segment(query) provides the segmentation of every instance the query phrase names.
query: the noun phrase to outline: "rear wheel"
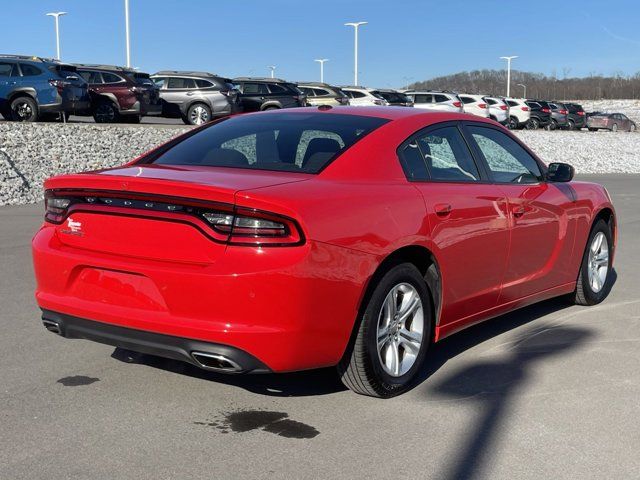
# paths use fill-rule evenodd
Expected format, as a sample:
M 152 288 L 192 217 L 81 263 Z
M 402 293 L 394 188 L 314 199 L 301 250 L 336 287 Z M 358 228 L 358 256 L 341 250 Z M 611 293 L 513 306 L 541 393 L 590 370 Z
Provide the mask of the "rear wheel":
M 338 371 L 344 384 L 356 393 L 370 396 L 386 398 L 400 394 L 408 388 L 421 368 L 431 339 L 432 312 L 428 288 L 422 274 L 413 264 L 403 263 L 392 268 L 380 279 L 367 303 L 352 341 L 338 367 Z
M 21 96 L 11 101 L 10 108 L 10 116 L 12 120 L 24 122 L 35 122 L 38 118 L 38 110 L 37 103 L 31 97 Z
M 576 128 L 576 126 L 575 121 L 571 120 L 569 120 L 568 123 L 568 129 L 571 130 L 575 130 Z
M 631 124 L 629 128 L 629 132 L 635 132 L 636 129 L 636 125 L 635 124 Z
M 612 250 L 612 236 L 610 226 L 603 220 L 598 220 L 592 228 L 583 257 L 577 282 L 576 289 L 574 296 L 574 303 L 581 305 L 594 305 L 600 303 L 608 294 L 611 286 L 610 261 Z
M 557 122 L 554 120 L 552 120 L 549 124 L 545 126 L 545 129 L 549 131 L 556 130 L 558 127 Z
M 535 118 L 529 118 L 531 119 L 527 122 L 526 127 L 527 129 L 532 130 L 538 129 L 540 127 L 540 123 L 538 119 L 534 117 Z
M 184 122 L 190 125 L 201 125 L 210 121 L 211 119 L 211 109 L 206 105 L 202 103 L 197 103 L 190 106 L 187 112 L 187 115 L 183 119 Z
M 617 124 L 614 123 L 611 128 L 612 133 L 613 132 L 617 132 L 618 128 Z
M 94 121 L 97 123 L 113 123 L 119 121 L 120 116 L 118 110 L 114 104 L 107 101 L 103 101 L 96 106 L 93 115 Z
M 263 109 L 263 111 L 271 110 L 280 109 L 280 107 L 273 105 L 271 106 L 269 106 Z
M 508 128 L 514 130 L 518 128 L 519 124 L 518 119 L 515 117 L 511 116 L 509 119 L 508 126 Z

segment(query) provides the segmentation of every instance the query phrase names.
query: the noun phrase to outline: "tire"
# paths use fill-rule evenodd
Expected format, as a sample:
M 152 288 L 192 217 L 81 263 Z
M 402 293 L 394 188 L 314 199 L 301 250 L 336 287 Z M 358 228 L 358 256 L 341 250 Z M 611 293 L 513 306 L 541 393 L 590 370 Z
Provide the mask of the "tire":
M 195 103 L 191 105 L 187 111 L 186 117 L 182 117 L 184 122 L 189 125 L 201 125 L 210 121 L 211 121 L 212 115 L 211 109 L 204 103 Z
M 635 124 L 631 124 L 629 128 L 629 132 L 635 132 L 636 130 L 636 126 Z
M 517 118 L 512 116 L 510 118 L 509 116 L 508 127 L 508 128 L 512 130 L 516 130 L 518 128 L 519 124 L 519 122 Z
M 587 129 L 591 132 L 595 132 L 599 129 L 595 128 L 592 128 L 590 127 Z
M 95 123 L 114 123 L 120 121 L 120 116 L 119 112 L 117 108 L 112 102 L 107 101 L 103 101 L 98 104 L 94 110 L 93 116 Z
M 613 132 L 617 132 L 618 128 L 617 124 L 614 123 L 611 128 L 612 133 Z
M 610 227 L 604 220 L 600 219 L 594 225 L 590 233 L 581 264 L 573 300 L 575 304 L 589 306 L 597 304 L 603 301 L 610 291 L 612 279 L 611 272 L 612 236 Z M 601 264 L 595 271 L 593 265 L 598 265 L 599 262 Z M 606 265 L 601 265 L 606 255 Z
M 552 131 L 558 129 L 558 126 L 556 121 L 554 120 L 552 120 L 549 124 L 545 126 L 545 130 L 550 131 Z
M 342 359 L 337 367 L 342 381 L 349 389 L 359 394 L 382 398 L 390 398 L 406 391 L 411 385 L 422 365 L 431 340 L 433 317 L 433 311 L 428 288 L 424 278 L 418 269 L 411 263 L 402 263 L 392 268 L 381 277 L 363 306 L 364 311 L 355 328 L 353 337 Z M 398 315 L 412 311 L 405 321 L 398 319 Z M 395 316 L 390 315 L 392 311 L 397 312 Z M 406 308 L 412 304 L 415 309 Z M 394 303 L 400 309 L 393 308 Z M 380 336 L 383 330 L 387 332 Z
M 534 117 L 533 117 L 527 122 L 526 127 L 527 129 L 532 130 L 538 129 L 540 127 L 540 123 L 538 119 Z
M 569 120 L 568 123 L 568 130 L 570 130 L 572 131 L 576 129 L 576 126 L 575 121 L 571 120 Z
M 269 106 L 263 109 L 263 111 L 272 110 L 280 109 L 280 107 L 273 105 L 271 106 Z
M 38 120 L 39 115 L 37 103 L 33 98 L 26 96 L 21 96 L 12 100 L 10 106 L 10 117 L 13 121 L 28 122 L 34 122 Z

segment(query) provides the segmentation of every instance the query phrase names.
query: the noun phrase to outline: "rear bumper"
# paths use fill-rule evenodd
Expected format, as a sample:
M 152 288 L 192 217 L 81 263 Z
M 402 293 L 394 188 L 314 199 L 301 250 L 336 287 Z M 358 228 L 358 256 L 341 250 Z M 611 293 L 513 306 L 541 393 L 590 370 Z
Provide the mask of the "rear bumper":
M 45 226 L 35 235 L 32 245 L 34 267 L 37 281 L 36 300 L 41 309 L 58 315 L 86 319 L 117 327 L 230 347 L 247 353 L 273 372 L 294 371 L 336 365 L 342 356 L 350 337 L 364 287 L 376 267 L 376 257 L 343 248 L 311 241 L 299 247 L 256 248 L 235 246 L 226 247 L 224 254 L 210 263 L 188 263 L 123 256 L 72 247 L 61 243 L 53 227 Z M 120 346 L 133 350 L 140 349 L 134 343 Z
M 134 351 L 191 363 L 198 367 L 225 373 L 266 373 L 270 370 L 253 356 L 239 349 L 230 346 L 122 327 L 85 319 L 43 309 L 42 318 L 45 328 L 66 338 L 79 339 L 85 339 Z M 216 359 L 219 363 L 217 367 L 202 363 L 207 358 Z

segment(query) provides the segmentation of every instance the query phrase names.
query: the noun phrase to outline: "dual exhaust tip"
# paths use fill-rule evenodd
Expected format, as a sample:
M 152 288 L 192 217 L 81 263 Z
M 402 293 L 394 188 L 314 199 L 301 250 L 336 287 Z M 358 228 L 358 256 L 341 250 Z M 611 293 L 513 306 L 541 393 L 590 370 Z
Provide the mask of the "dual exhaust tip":
M 203 369 L 213 371 L 224 373 L 240 373 L 245 370 L 235 361 L 225 355 L 212 353 L 193 351 L 191 353 L 191 357 L 195 362 L 197 366 Z M 54 320 L 42 319 L 43 324 L 47 330 L 58 335 L 63 335 L 63 329 L 59 322 L 53 321 Z

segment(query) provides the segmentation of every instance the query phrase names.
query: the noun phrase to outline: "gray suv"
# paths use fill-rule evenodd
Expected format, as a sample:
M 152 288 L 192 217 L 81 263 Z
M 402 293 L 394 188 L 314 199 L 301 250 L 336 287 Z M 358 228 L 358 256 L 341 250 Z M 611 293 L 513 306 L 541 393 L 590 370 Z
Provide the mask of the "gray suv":
M 186 124 L 199 125 L 218 117 L 225 116 L 241 111 L 237 89 L 231 80 L 217 75 L 205 72 L 177 71 L 160 71 L 150 77 L 158 87 L 163 106 L 162 111 L 162 116 L 172 118 L 182 118 Z

